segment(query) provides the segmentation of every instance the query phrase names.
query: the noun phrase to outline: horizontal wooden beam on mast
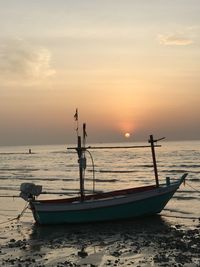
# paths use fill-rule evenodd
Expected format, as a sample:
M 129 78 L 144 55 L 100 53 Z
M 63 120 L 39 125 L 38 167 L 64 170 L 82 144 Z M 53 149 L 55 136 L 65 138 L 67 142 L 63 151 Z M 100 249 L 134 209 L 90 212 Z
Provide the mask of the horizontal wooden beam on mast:
M 149 145 L 140 145 L 136 146 L 89 146 L 81 149 L 86 149 L 84 150 L 89 149 L 115 149 L 130 148 L 148 148 L 152 146 Z M 75 147 L 68 147 L 70 148 L 66 148 L 70 150 L 71 149 L 78 149 Z M 161 147 L 161 145 L 154 145 L 154 147 Z

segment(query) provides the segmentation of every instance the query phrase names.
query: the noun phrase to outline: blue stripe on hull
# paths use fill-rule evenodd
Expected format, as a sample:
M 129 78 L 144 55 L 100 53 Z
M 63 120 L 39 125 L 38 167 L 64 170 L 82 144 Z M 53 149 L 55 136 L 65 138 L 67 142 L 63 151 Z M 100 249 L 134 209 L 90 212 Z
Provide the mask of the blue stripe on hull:
M 173 195 L 174 191 L 166 194 L 138 201 L 132 203 L 128 203 L 119 205 L 106 207 L 87 210 L 72 211 L 42 212 L 35 212 L 34 216 L 36 221 L 40 224 L 54 224 L 75 223 L 98 222 L 102 221 L 117 220 L 149 215 L 155 214 L 161 212 L 162 210 Z

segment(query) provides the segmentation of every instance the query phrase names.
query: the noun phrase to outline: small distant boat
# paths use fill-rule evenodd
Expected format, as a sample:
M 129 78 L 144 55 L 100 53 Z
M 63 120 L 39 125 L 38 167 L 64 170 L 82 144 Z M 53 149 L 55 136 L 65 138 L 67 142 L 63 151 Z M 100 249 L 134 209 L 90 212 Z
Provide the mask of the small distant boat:
M 64 224 L 98 222 L 120 220 L 133 218 L 152 215 L 160 213 L 184 181 L 188 173 L 183 174 L 177 181 L 170 181 L 169 177 L 166 178 L 166 184 L 160 184 L 158 177 L 155 153 L 156 142 L 162 139 L 154 140 L 151 134 L 149 141 L 150 145 L 140 146 L 130 146 L 125 148 L 132 148 L 151 147 L 156 185 L 145 186 L 125 189 L 108 192 L 85 195 L 84 184 L 84 171 L 86 167 L 86 162 L 85 153 L 88 149 L 117 148 L 122 148 L 120 147 L 85 147 L 85 137 L 86 135 L 84 123 L 83 128 L 83 145 L 81 141 L 81 136 L 77 135 L 78 142 L 77 147 L 73 147 L 68 149 L 75 149 L 78 155 L 80 182 L 80 196 L 76 197 L 41 200 L 36 198 L 42 193 L 42 187 L 31 183 L 25 183 L 21 184 L 21 191 L 20 196 L 29 202 L 35 221 L 41 225 Z

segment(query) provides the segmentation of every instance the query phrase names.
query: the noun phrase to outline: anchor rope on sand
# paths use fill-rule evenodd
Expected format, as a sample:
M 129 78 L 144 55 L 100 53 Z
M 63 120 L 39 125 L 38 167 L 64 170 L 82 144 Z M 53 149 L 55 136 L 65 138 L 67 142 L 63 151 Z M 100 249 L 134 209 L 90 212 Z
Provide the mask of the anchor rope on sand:
M 25 206 L 21 212 L 18 216 L 7 220 L 2 222 L 0 222 L 0 225 L 8 223 L 15 220 L 19 221 L 19 220 L 24 214 L 28 207 L 29 203 L 30 202 L 26 202 Z
M 196 192 L 200 193 L 200 190 L 198 190 L 194 187 L 189 184 L 187 183 L 189 182 L 185 182 L 185 184 L 191 188 Z
M 176 216 L 172 215 L 162 214 L 163 217 L 172 217 L 176 218 L 189 219 L 196 220 L 200 220 L 200 217 L 185 217 L 181 216 L 180 218 L 180 216 Z M 185 181 L 184 183 L 189 187 L 195 191 L 196 192 L 200 193 L 200 190 L 198 190 L 194 187 L 189 184 L 189 183 Z
M 159 215 L 162 217 L 176 218 L 180 219 L 193 220 L 200 220 L 200 218 L 198 217 L 192 217 L 180 216 L 172 215 L 164 214 Z

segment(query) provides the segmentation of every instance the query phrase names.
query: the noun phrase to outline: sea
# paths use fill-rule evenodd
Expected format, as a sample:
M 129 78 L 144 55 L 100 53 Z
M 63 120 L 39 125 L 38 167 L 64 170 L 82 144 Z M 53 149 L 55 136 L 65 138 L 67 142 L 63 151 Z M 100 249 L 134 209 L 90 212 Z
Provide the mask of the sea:
M 6 220 L 17 216 L 24 206 L 25 202 L 19 196 L 21 184 L 26 182 L 38 185 L 42 185 L 43 193 L 38 198 L 46 198 L 69 197 L 79 195 L 79 170 L 77 154 L 75 150 L 67 149 L 76 145 L 65 144 L 63 145 L 23 146 L 0 146 L 0 223 Z M 113 149 L 106 148 L 102 149 L 89 149 L 86 151 L 87 165 L 85 172 L 85 181 L 84 186 L 86 194 L 97 192 L 103 192 L 140 186 L 145 185 L 155 184 L 154 174 L 151 151 L 150 147 L 144 148 L 125 148 L 125 146 L 144 145 L 148 145 L 148 143 L 130 143 L 104 144 L 89 144 L 89 146 L 120 146 L 123 148 Z M 184 222 L 190 225 L 199 219 L 200 213 L 200 141 L 178 141 L 180 142 L 160 141 L 161 147 L 156 147 L 156 155 L 159 180 L 160 183 L 165 183 L 168 176 L 172 180 L 179 179 L 184 173 L 188 173 L 185 184 L 181 186 L 162 212 L 161 215 L 169 219 Z M 32 214 L 29 210 L 25 219 L 33 223 Z

